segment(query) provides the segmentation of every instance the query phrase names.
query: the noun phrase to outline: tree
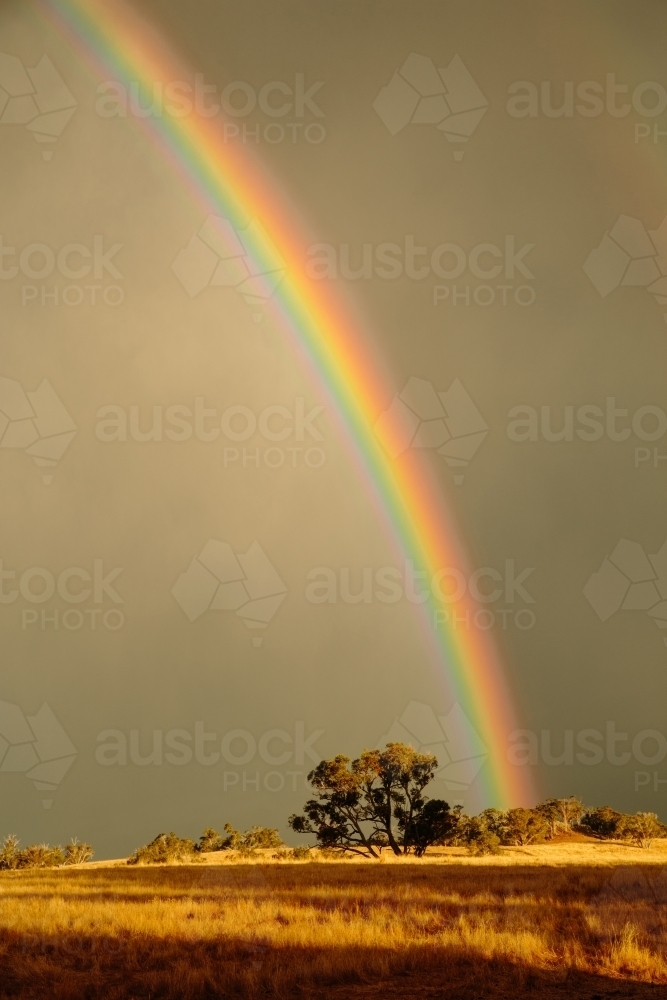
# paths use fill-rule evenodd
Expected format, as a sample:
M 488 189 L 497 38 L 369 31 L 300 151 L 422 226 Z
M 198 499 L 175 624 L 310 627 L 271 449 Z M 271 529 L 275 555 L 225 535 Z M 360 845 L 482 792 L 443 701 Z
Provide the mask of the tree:
M 536 810 L 518 807 L 507 811 L 503 843 L 524 846 L 544 840 L 548 832 L 549 828 L 547 821 L 543 815 Z
M 565 832 L 571 832 L 572 828 L 577 824 L 582 815 L 585 811 L 585 807 L 579 798 L 575 796 L 570 796 L 569 798 L 559 799 L 558 802 L 561 814 L 561 821 Z
M 585 834 L 603 839 L 613 839 L 619 832 L 619 824 L 622 818 L 622 814 L 607 806 L 603 806 L 587 810 L 579 820 L 578 827 Z
M 623 815 L 619 823 L 619 831 L 621 835 L 641 848 L 647 849 L 651 847 L 653 839 L 663 836 L 662 826 L 659 822 L 656 814 L 651 812 L 639 812 L 634 815 Z
M 507 813 L 495 808 L 487 808 L 480 813 L 479 817 L 485 829 L 491 834 L 499 838 L 500 842 L 504 842 L 506 836 L 507 820 Z
M 338 755 L 333 759 L 321 761 L 319 765 L 309 773 L 308 780 L 316 790 L 317 799 L 308 800 L 304 807 L 304 815 L 291 815 L 288 821 L 291 828 L 298 833 L 315 833 L 320 847 L 347 850 L 366 856 L 379 857 L 381 827 L 375 819 L 372 807 L 364 796 L 363 779 L 356 759 L 350 768 L 350 757 Z
M 443 844 L 449 842 L 457 831 L 462 807 L 457 806 L 452 810 L 446 801 L 434 799 L 425 801 L 422 809 L 412 821 L 408 828 L 404 828 L 400 818 L 397 825 L 403 832 L 403 843 L 408 849 L 412 848 L 417 857 L 423 856 L 428 846 L 435 844 Z
M 383 846 L 389 846 L 395 855 L 414 853 L 421 857 L 429 845 L 448 836 L 455 821 L 447 803 L 437 800 L 428 800 L 423 793 L 426 786 L 432 779 L 438 765 L 435 755 L 420 753 L 409 746 L 399 743 L 389 743 L 384 750 L 365 750 L 355 761 L 343 755 L 322 762 L 307 776 L 317 796 L 305 803 L 303 815 L 291 815 L 288 823 L 296 833 L 315 833 L 320 847 L 354 852 L 364 856 L 379 857 Z
M 547 800 L 536 807 L 536 811 L 542 815 L 548 824 L 551 837 L 555 836 L 559 830 L 566 833 L 571 832 L 572 826 L 577 824 L 578 820 L 585 811 L 583 803 L 574 795 L 567 798 L 556 799 L 552 798 Z

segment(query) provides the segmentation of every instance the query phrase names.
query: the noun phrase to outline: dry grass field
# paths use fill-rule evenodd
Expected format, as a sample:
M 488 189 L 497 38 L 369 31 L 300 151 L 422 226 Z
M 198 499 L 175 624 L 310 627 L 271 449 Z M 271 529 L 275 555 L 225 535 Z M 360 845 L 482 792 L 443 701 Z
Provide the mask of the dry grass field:
M 101 862 L 65 869 L 0 873 L 0 996 L 4 998 L 74 1000 L 253 998 L 312 998 L 392 1000 L 559 998 L 667 998 L 667 841 L 657 841 L 650 851 L 609 844 L 576 842 L 504 849 L 501 857 L 469 858 L 462 849 L 435 849 L 420 861 L 399 859 L 290 862 L 234 860 L 228 852 L 207 855 L 201 864 L 131 868 L 120 862 Z

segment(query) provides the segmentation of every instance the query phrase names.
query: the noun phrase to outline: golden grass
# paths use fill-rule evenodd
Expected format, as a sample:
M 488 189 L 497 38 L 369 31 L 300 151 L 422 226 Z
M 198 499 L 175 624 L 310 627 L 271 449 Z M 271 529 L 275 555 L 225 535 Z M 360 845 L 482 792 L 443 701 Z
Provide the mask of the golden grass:
M 135 868 L 105 863 L 55 870 L 0 873 L 0 993 L 1 997 L 99 1000 L 232 997 L 265 998 L 378 996 L 486 997 L 552 995 L 544 991 L 563 983 L 564 996 L 601 996 L 607 985 L 623 986 L 616 997 L 644 996 L 642 984 L 661 984 L 649 993 L 667 997 L 667 843 L 645 852 L 620 845 L 570 844 L 506 850 L 500 858 L 471 859 L 455 848 L 432 853 L 420 861 L 281 863 L 243 863 L 218 853 L 199 865 Z M 575 990 L 592 976 L 598 993 Z

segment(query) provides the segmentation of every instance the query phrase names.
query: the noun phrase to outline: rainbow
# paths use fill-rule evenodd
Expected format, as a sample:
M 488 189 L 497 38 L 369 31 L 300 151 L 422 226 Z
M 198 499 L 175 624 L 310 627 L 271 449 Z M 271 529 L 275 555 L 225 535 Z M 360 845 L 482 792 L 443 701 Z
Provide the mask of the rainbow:
M 272 310 L 297 354 L 311 374 L 319 394 L 329 399 L 361 477 L 375 502 L 395 548 L 430 579 L 440 566 L 466 567 L 467 559 L 427 462 L 413 449 L 390 461 L 372 427 L 393 394 L 381 376 L 382 366 L 372 355 L 338 295 L 304 276 L 298 225 L 267 176 L 245 147 L 223 141 L 220 116 L 207 118 L 194 114 L 178 117 L 167 115 L 142 118 L 141 122 L 206 213 L 226 217 L 236 229 L 244 227 L 248 218 L 259 220 L 269 242 L 257 231 L 251 251 L 261 271 L 270 270 L 273 245 L 287 264 L 287 273 L 270 300 Z M 433 623 L 439 604 L 431 597 L 416 608 L 423 620 L 425 640 L 435 666 L 489 748 L 489 759 L 482 773 L 480 790 L 487 804 L 502 807 L 533 803 L 535 796 L 528 768 L 516 768 L 506 762 L 506 737 L 514 726 L 512 705 L 500 660 L 487 633 L 477 629 L 458 629 Z M 64 34 L 97 74 L 101 72 L 127 86 L 132 81 L 149 102 L 155 86 L 191 76 L 151 26 L 121 0 L 37 0 L 38 9 Z M 471 615 L 477 607 L 470 600 Z

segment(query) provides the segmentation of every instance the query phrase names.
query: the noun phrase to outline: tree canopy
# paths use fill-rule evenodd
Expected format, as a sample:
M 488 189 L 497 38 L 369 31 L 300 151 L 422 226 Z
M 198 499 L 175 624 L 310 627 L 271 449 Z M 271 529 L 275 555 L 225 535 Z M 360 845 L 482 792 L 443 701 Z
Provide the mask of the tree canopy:
M 292 815 L 288 823 L 296 833 L 314 833 L 320 847 L 350 851 L 367 856 L 378 857 L 383 847 L 389 847 L 395 855 L 412 853 L 421 857 L 431 844 L 444 842 L 456 829 L 459 810 L 452 810 L 446 801 L 427 798 L 423 791 L 434 776 L 438 763 L 435 755 L 419 752 L 403 743 L 388 743 L 384 750 L 365 750 L 354 761 L 343 754 L 321 762 L 307 777 L 317 796 L 306 802 L 302 815 Z

